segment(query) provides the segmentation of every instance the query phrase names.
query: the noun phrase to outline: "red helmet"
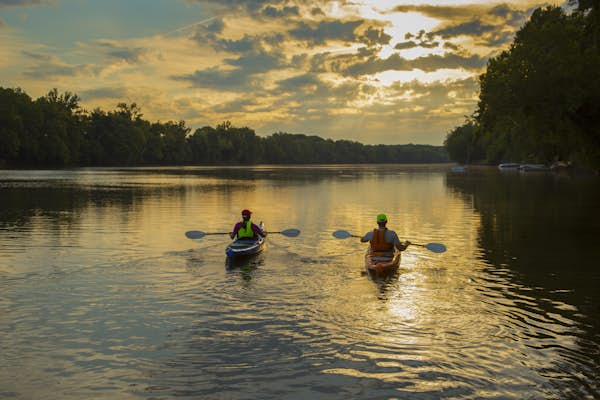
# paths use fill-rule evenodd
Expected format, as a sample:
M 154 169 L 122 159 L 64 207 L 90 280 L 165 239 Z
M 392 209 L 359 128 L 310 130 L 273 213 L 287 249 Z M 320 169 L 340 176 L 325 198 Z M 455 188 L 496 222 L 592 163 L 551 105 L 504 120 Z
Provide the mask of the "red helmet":
M 251 211 L 247 209 L 245 209 L 240 213 L 243 215 L 251 215 Z

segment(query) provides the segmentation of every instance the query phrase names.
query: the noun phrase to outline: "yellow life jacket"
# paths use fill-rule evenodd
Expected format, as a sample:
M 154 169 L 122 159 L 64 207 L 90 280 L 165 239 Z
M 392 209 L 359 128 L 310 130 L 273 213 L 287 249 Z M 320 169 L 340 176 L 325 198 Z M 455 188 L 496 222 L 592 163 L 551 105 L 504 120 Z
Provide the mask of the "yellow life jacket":
M 242 224 L 237 233 L 237 236 L 239 239 L 254 238 L 255 234 L 251 227 L 252 223 L 249 219 L 247 222 L 241 221 Z
M 378 229 L 374 229 L 372 238 L 370 242 L 371 250 L 373 256 L 379 256 L 392 255 L 394 252 L 394 243 L 387 243 L 385 240 L 385 234 L 387 229 L 380 230 Z

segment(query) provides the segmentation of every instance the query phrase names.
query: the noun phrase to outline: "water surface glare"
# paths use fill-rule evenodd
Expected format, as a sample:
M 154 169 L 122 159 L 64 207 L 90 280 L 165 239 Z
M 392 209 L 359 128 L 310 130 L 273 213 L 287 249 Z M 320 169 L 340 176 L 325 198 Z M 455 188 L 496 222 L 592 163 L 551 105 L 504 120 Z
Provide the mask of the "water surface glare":
M 165 399 L 170 398 L 259 399 L 596 399 L 600 398 L 600 245 L 600 180 L 595 177 L 576 177 L 542 173 L 503 173 L 493 168 L 469 168 L 466 173 L 453 173 L 448 166 L 373 165 L 369 166 L 128 168 L 84 169 L 57 171 L 0 171 L 0 399 Z M 353 239 L 338 240 L 331 233 L 341 228 L 360 235 L 374 228 L 375 215 L 386 212 L 390 226 L 403 239 L 418 243 L 438 242 L 447 245 L 448 252 L 437 254 L 413 245 L 403 254 L 399 272 L 382 280 L 363 274 L 364 245 Z M 254 221 L 264 221 L 268 230 L 301 229 L 299 238 L 270 234 L 266 251 L 254 258 L 231 265 L 225 261 L 226 236 L 214 235 L 191 241 L 183 235 L 187 231 L 223 232 L 231 229 L 243 207 L 252 209 Z

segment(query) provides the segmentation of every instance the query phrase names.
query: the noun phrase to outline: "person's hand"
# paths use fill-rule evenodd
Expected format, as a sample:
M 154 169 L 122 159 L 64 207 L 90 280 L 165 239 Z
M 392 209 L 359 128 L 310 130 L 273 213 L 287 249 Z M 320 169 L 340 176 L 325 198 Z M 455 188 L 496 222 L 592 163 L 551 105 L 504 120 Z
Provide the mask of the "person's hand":
M 405 240 L 405 246 L 407 247 L 412 244 L 411 242 L 407 240 L 406 242 Z

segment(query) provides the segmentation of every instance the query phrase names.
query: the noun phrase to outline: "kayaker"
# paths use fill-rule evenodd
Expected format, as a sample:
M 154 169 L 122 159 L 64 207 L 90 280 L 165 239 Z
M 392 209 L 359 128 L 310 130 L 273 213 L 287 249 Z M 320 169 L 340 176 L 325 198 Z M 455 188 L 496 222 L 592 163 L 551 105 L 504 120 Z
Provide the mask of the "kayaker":
M 398 236 L 395 231 L 389 230 L 386 226 L 388 221 L 386 214 L 378 214 L 376 219 L 378 227 L 372 231 L 367 233 L 361 238 L 361 242 L 370 242 L 371 250 L 373 258 L 389 259 L 393 257 L 395 249 L 399 251 L 404 251 L 411 244 L 410 240 L 403 243 L 399 240 Z
M 250 221 L 251 211 L 245 209 L 241 212 L 242 216 L 242 221 L 238 222 L 234 227 L 230 235 L 232 239 L 236 237 L 236 235 L 238 239 L 257 239 L 259 235 L 263 237 L 267 235 L 266 231 L 262 230 L 261 228 Z

